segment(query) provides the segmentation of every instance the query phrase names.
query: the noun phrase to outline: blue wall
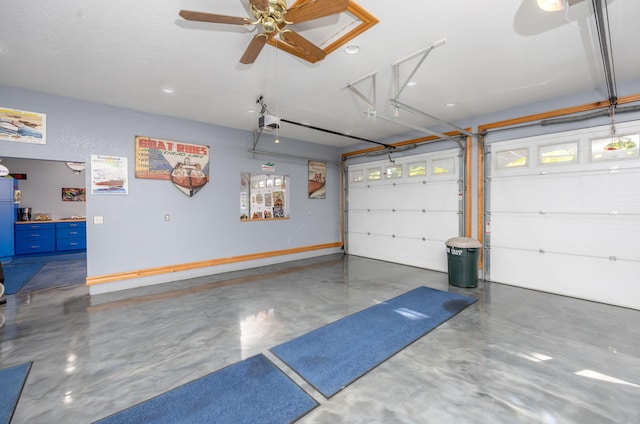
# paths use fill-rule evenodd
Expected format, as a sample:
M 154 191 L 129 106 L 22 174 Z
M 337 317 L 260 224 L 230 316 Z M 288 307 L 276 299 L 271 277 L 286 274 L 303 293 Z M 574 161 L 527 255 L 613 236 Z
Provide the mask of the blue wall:
M 341 240 L 340 169 L 337 165 L 341 153 L 371 147 L 369 143 L 342 149 L 283 139 L 277 146 L 265 137 L 256 148 L 307 158 L 327 161 L 327 200 L 311 200 L 307 199 L 307 162 L 303 159 L 287 159 L 278 156 L 256 157 L 248 151 L 253 145 L 253 133 L 180 119 L 143 113 L 0 85 L 0 106 L 47 114 L 47 144 L 3 143 L 0 156 L 89 162 L 91 154 L 127 157 L 129 161 L 129 196 L 88 195 L 87 206 L 88 228 L 88 277 L 215 259 L 337 242 Z M 165 181 L 135 179 L 133 175 L 134 139 L 138 135 L 211 146 L 210 183 L 191 199 Z M 239 222 L 239 172 L 260 173 L 261 165 L 268 161 L 276 163 L 276 173 L 291 176 L 289 191 L 291 220 L 260 222 Z M 603 100 L 602 92 L 591 91 L 476 117 L 455 124 L 476 131 L 479 125 Z M 608 117 L 544 127 L 531 126 L 490 134 L 489 142 L 607 124 Z M 140 284 L 151 284 L 230 269 L 221 266 L 218 270 L 206 269 L 148 278 Z M 402 154 L 412 154 L 455 147 L 455 143 L 448 142 L 428 144 Z M 640 92 L 640 80 L 619 84 L 619 97 Z M 411 132 L 383 141 L 390 143 L 420 137 L 425 134 Z M 618 122 L 639 119 L 639 112 L 617 115 Z M 474 137 L 472 180 L 477 172 L 476 142 Z M 269 259 L 268 264 L 294 259 L 296 255 Z M 92 225 L 92 216 L 104 216 L 104 225 Z M 472 234 L 476 233 L 478 224 L 474 212 Z M 324 254 L 328 251 L 316 251 L 305 254 L 309 256 Z M 359 158 L 348 161 L 354 164 L 372 158 Z M 264 262 L 240 265 L 236 268 L 260 265 Z M 477 188 L 474 181 L 472 197 L 475 203 Z M 171 214 L 171 221 L 164 222 L 164 214 Z M 118 288 L 130 287 L 122 283 Z
M 337 148 L 284 139 L 277 145 L 265 137 L 256 148 L 307 158 L 327 160 L 327 200 L 309 200 L 307 194 L 307 160 L 294 158 L 255 156 L 248 151 L 253 145 L 253 133 L 164 116 L 155 115 L 0 85 L 2 107 L 45 113 L 47 120 L 47 145 L 36 145 L 24 143 L 2 142 L 0 156 L 39 159 L 89 162 L 92 154 L 128 157 L 129 195 L 91 195 L 88 189 L 86 208 L 89 277 L 259 253 L 339 242 L 341 238 L 341 215 L 340 204 L 341 170 L 336 164 L 341 155 Z M 193 197 L 189 198 L 167 181 L 138 179 L 134 177 L 134 139 L 136 135 L 210 146 L 210 182 Z M 275 162 L 277 174 L 290 175 L 289 197 L 290 219 L 275 221 L 241 222 L 239 218 L 239 172 L 261 173 L 261 164 Z M 150 284 L 210 273 L 211 268 L 174 275 L 167 274 L 140 282 Z M 95 216 L 104 216 L 104 225 L 95 225 L 91 219 Z M 85 173 L 86 187 L 90 189 L 89 166 Z M 272 258 L 272 263 L 293 259 L 289 257 Z M 306 254 L 310 256 L 328 253 L 321 250 Z M 139 283 L 125 284 L 117 288 L 128 288 Z M 170 222 L 164 222 L 165 213 L 171 216 Z

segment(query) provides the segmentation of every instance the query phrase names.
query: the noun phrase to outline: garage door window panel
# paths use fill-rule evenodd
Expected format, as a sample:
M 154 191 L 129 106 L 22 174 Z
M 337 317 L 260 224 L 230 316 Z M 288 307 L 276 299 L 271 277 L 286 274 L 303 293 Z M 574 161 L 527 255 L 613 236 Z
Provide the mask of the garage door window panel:
M 433 159 L 431 168 L 432 172 L 432 176 L 436 177 L 449 175 L 453 175 L 456 173 L 455 162 L 455 158 L 442 158 L 440 159 Z
M 417 162 L 409 163 L 408 166 L 409 170 L 408 173 L 409 177 L 426 176 L 427 174 L 427 170 L 426 161 L 420 161 L 422 162 Z
M 498 151 L 496 155 L 497 161 L 496 161 L 498 169 L 521 168 L 528 167 L 529 163 L 529 148 L 520 148 L 518 149 L 513 149 Z
M 370 181 L 378 181 L 382 179 L 382 173 L 381 168 L 371 168 L 367 169 L 367 180 Z
M 388 179 L 397 179 L 402 178 L 403 174 L 403 169 L 402 165 L 393 165 L 395 166 L 390 166 L 386 167 L 385 176 Z
M 578 144 L 577 140 L 572 142 L 562 143 L 540 146 L 538 150 L 538 160 L 540 165 L 552 165 L 575 164 L 578 160 Z
M 595 162 L 602 161 L 636 159 L 639 157 L 640 134 L 633 134 L 632 135 L 628 135 L 595 139 L 591 140 L 591 161 Z

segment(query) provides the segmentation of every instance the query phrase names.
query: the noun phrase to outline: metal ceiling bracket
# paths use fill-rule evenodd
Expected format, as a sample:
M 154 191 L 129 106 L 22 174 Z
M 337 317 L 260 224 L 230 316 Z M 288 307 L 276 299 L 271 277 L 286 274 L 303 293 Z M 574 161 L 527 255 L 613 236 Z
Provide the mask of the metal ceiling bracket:
M 443 45 L 447 42 L 446 38 L 432 44 L 432 45 L 395 62 L 392 65 L 394 77 L 394 89 L 395 95 L 394 99 L 398 102 L 400 96 L 420 67 L 432 50 Z M 419 62 L 415 66 L 413 70 L 402 85 L 400 83 L 400 65 L 421 55 Z M 398 115 L 400 109 L 396 108 L 395 114 Z
M 389 100 L 393 106 L 403 109 L 414 114 L 421 115 L 425 117 L 438 122 L 441 124 L 448 126 L 465 135 L 473 137 L 474 134 L 462 128 L 441 119 L 423 112 L 405 104 L 393 99 Z
M 394 115 L 396 119 L 399 115 L 399 110 L 402 109 L 415 115 L 425 117 L 440 124 L 447 126 L 467 136 L 473 137 L 473 133 L 466 130 L 449 122 L 423 112 L 405 104 L 400 101 L 400 96 L 409 83 L 432 50 L 446 44 L 447 40 L 446 38 L 434 43 L 430 46 L 404 58 L 397 61 L 392 64 L 394 81 L 394 91 L 395 97 L 390 99 L 390 103 L 394 108 Z M 429 130 L 423 127 L 417 126 L 393 119 L 392 121 L 416 130 L 447 139 L 455 141 L 458 143 L 463 151 L 464 147 L 459 139 Z M 420 59 L 402 85 L 400 82 L 400 66 L 404 63 L 417 57 L 421 58 Z
M 376 111 L 376 72 L 366 75 L 357 80 L 347 84 L 344 88 L 348 89 L 354 95 L 365 103 L 368 109 L 366 113 L 371 116 L 434 136 L 456 142 L 463 151 L 465 147 L 459 137 L 454 137 L 441 133 L 416 125 L 402 121 L 398 119 L 399 110 L 403 109 L 411 113 L 425 117 L 452 128 L 464 135 L 473 137 L 473 133 L 441 119 L 427 114 L 400 102 L 399 98 L 401 93 L 408 85 L 424 61 L 432 50 L 443 45 L 447 42 L 446 38 L 432 44 L 432 45 L 395 62 L 392 65 L 394 81 L 394 90 L 395 98 L 390 100 L 391 105 L 395 108 L 394 116 L 393 118 L 378 114 Z M 417 57 L 421 57 L 404 83 L 400 85 L 400 65 Z M 373 98 L 369 98 L 354 86 L 370 78 L 372 84 Z
M 371 116 L 371 112 L 376 111 L 376 75 L 377 71 L 375 71 L 357 80 L 346 85 L 344 88 L 349 89 L 349 91 L 364 102 L 368 108 L 368 112 Z M 356 84 L 369 79 L 371 80 L 371 89 L 373 98 L 371 99 L 366 96 L 359 91 L 355 86 Z
M 253 149 L 255 150 L 263 130 L 261 127 L 260 129 L 254 130 L 253 133 L 254 142 L 253 143 Z
M 454 137 L 434 131 L 428 129 L 423 127 L 402 121 L 396 118 L 387 117 L 383 115 L 377 114 L 376 116 L 381 119 L 390 122 L 400 125 L 438 137 L 438 138 L 450 140 L 456 142 L 463 152 L 465 150 L 465 146 L 462 142 L 459 137 Z

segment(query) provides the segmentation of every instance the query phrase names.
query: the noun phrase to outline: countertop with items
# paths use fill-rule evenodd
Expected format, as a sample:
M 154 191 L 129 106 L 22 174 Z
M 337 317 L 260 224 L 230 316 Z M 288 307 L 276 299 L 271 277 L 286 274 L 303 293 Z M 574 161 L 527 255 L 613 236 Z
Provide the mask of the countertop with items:
M 29 221 L 16 221 L 15 224 L 24 224 L 45 223 L 49 223 L 72 222 L 86 222 L 86 217 L 82 216 L 83 217 L 73 217 L 57 219 L 54 220 L 50 219 L 33 219 Z

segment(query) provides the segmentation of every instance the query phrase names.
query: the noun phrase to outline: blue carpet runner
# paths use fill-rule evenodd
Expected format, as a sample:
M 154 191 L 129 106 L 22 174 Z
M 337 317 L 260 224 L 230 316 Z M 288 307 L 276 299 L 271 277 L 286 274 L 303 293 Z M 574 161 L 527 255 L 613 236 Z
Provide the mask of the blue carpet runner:
M 318 406 L 317 402 L 307 394 L 269 360 L 264 355 L 260 354 L 234 364 L 127 409 L 98 421 L 99 424 L 130 423 L 167 423 L 266 424 L 281 424 L 294 422 Z
M 423 286 L 322 327 L 290 341 L 272 348 L 272 352 L 326 397 L 329 398 L 372 369 L 413 342 L 475 302 L 476 299 Z
M 5 294 L 8 295 L 17 293 L 44 265 L 44 263 L 26 263 L 24 264 L 3 264 L 3 269 L 5 277 Z
M 24 364 L 0 370 L 0 423 L 5 424 L 10 422 L 22 391 L 32 364 L 33 363 L 29 362 Z

